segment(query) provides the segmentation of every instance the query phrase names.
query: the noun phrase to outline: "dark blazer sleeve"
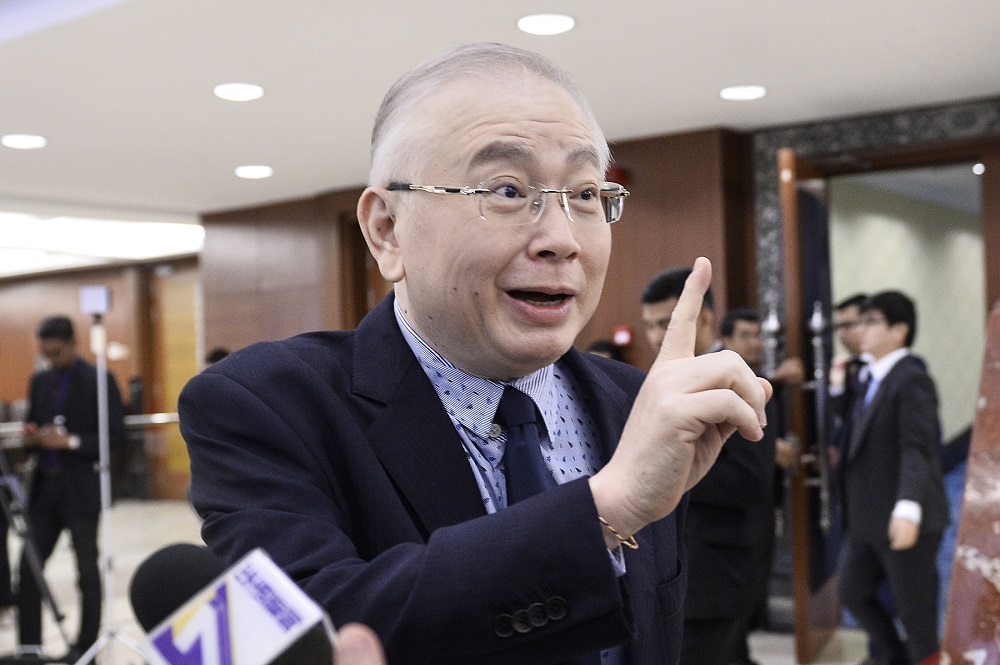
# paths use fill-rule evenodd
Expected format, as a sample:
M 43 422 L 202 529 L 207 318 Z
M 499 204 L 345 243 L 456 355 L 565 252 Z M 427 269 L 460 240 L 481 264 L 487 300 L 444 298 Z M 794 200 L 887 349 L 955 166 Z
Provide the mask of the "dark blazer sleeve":
M 71 385 L 66 405 L 66 427 L 69 432 L 80 437 L 81 445 L 77 451 L 65 451 L 65 454 L 89 460 L 97 460 L 99 456 L 99 423 L 97 414 L 98 392 L 96 367 L 87 364 L 82 366 Z M 107 379 L 109 447 L 112 451 L 122 448 L 126 439 L 124 423 L 124 408 L 121 394 L 114 375 L 108 372 Z
M 29 383 L 28 396 L 29 401 L 28 410 L 25 417 L 27 422 L 37 424 L 42 424 L 39 413 L 42 408 L 42 397 L 41 384 L 43 380 L 43 373 L 35 373 L 32 377 Z
M 378 381 L 387 405 L 346 386 L 352 352 L 330 339 L 259 345 L 233 355 L 193 379 L 183 391 L 179 405 L 182 432 L 191 452 L 192 498 L 204 521 L 203 536 L 212 549 L 230 562 L 259 545 L 328 611 L 336 625 L 358 620 L 374 627 L 384 642 L 391 663 L 554 663 L 631 639 L 634 622 L 621 581 L 613 572 L 586 478 L 571 482 L 487 517 L 460 442 L 434 391 L 414 360 L 382 348 L 382 359 L 364 352 L 365 366 L 385 362 L 386 372 L 402 375 Z M 646 540 L 649 555 L 666 543 Z M 678 577 L 676 562 L 661 577 Z M 655 526 L 642 539 L 659 537 Z M 663 586 L 651 575 L 648 588 Z
M 773 453 L 768 460 L 766 446 L 761 442 L 749 441 L 736 433 L 726 441 L 715 463 L 701 480 L 691 491 L 691 501 L 699 504 L 738 508 L 743 511 L 748 507 L 770 498 L 767 493 L 770 489 L 770 477 L 767 466 L 774 464 Z
M 900 448 L 899 481 L 897 500 L 911 500 L 926 506 L 931 494 L 941 480 L 934 471 L 939 464 L 937 447 L 938 429 L 938 402 L 933 381 L 926 372 L 912 372 L 900 387 L 898 418 L 897 428 Z

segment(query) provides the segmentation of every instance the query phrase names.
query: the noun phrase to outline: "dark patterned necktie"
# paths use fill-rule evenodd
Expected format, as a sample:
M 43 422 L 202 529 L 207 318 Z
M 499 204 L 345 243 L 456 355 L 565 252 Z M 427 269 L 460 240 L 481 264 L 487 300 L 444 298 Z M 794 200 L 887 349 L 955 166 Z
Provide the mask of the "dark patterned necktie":
M 867 408 L 866 400 L 866 396 L 871 380 L 870 374 L 865 373 L 864 378 L 859 378 L 856 388 L 856 393 L 853 397 L 849 426 L 848 450 L 850 454 L 854 454 L 859 444 L 859 430 Z
M 506 484 L 507 488 L 507 504 L 510 505 L 551 488 L 556 484 L 541 454 L 538 421 L 538 411 L 532 399 L 523 392 L 509 386 L 505 388 L 497 410 L 497 421 L 506 429 L 507 437 L 504 454 Z

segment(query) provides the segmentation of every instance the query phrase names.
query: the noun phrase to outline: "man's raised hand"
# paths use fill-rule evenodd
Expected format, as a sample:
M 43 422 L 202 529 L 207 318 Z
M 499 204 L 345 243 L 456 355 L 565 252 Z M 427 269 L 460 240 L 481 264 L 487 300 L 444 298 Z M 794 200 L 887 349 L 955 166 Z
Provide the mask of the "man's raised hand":
M 704 295 L 711 281 L 711 263 L 703 257 L 696 261 L 672 315 L 662 346 L 636 399 L 614 456 L 590 481 L 598 512 L 621 533 L 633 534 L 647 524 L 664 517 L 673 511 L 683 494 L 702 478 L 716 458 L 725 440 L 738 429 L 747 439 L 760 440 L 765 422 L 764 406 L 771 393 L 770 383 L 763 379 L 758 379 L 739 355 L 728 350 L 694 357 L 696 324 Z

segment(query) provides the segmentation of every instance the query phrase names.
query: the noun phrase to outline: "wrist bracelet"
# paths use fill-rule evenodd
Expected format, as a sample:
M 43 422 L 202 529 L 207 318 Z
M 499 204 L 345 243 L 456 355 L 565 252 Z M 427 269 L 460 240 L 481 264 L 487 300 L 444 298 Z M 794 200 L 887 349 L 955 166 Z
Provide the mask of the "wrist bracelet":
M 615 537 L 622 544 L 631 549 L 635 550 L 639 548 L 639 546 L 633 535 L 632 535 L 627 538 L 624 537 L 602 517 L 599 515 L 599 520 L 603 526 L 607 528 Z

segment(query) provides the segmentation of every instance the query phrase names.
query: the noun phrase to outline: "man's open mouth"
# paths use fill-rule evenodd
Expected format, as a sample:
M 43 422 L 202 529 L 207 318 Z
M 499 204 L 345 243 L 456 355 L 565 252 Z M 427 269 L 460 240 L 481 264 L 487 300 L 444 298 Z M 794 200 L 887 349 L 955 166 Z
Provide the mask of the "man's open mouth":
M 570 297 L 569 294 L 550 294 L 534 291 L 513 290 L 508 292 L 510 296 L 536 306 L 555 306 L 561 304 Z

